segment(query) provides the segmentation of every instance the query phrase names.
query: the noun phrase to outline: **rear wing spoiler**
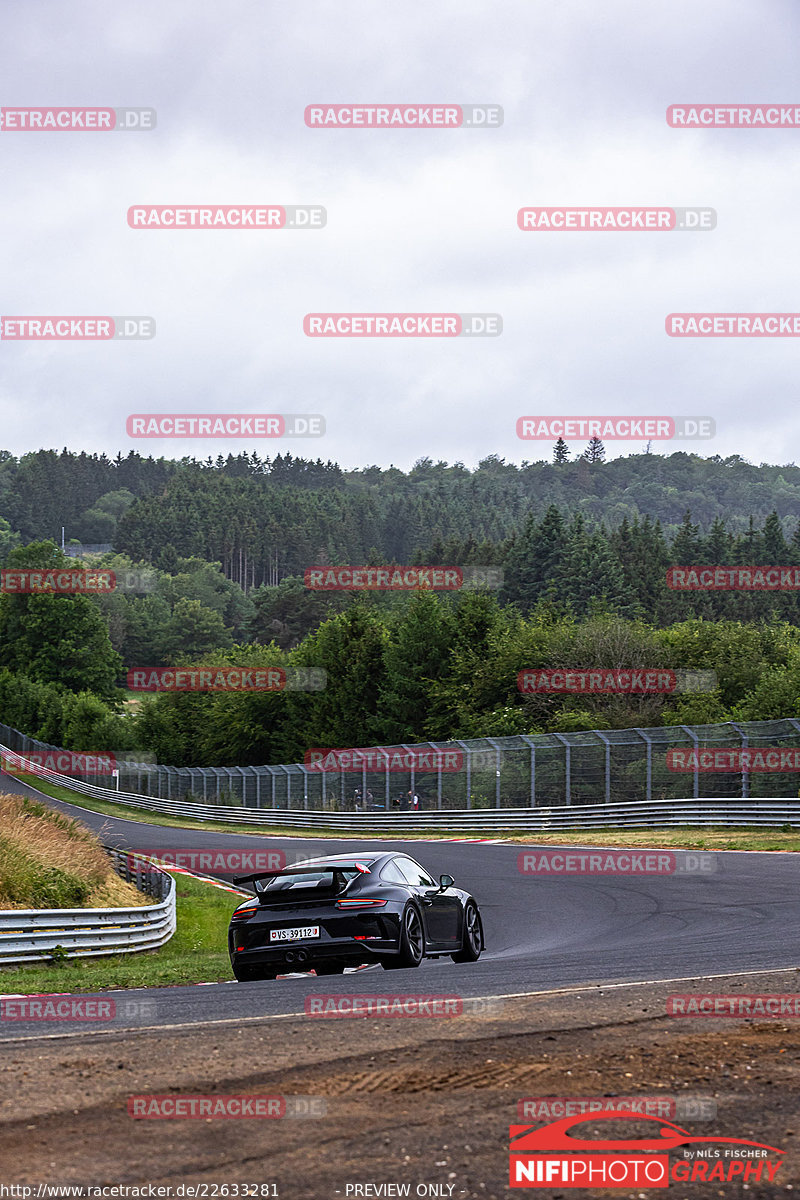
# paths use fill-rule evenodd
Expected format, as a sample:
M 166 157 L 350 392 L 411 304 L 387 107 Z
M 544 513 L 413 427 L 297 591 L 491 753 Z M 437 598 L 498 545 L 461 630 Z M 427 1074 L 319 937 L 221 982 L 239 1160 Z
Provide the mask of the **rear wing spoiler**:
M 292 866 L 281 869 L 260 871 L 246 875 L 233 876 L 232 882 L 236 884 L 254 883 L 259 880 L 274 878 L 279 876 L 313 874 L 328 870 L 332 871 L 355 868 L 362 873 L 369 873 L 369 868 L 365 863 L 355 861 L 332 864 L 313 864 Z

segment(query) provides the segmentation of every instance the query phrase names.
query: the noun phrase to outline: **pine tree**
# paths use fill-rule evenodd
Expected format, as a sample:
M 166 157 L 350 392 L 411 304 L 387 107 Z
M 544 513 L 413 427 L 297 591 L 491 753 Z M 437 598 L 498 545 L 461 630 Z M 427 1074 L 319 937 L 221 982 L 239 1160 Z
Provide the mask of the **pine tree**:
M 777 513 L 774 509 L 766 520 L 763 532 L 763 553 L 765 562 L 769 565 L 786 565 L 789 560 L 789 549 L 785 539 L 782 526 Z
M 402 618 L 393 630 L 384 655 L 385 681 L 380 693 L 375 729 L 382 744 L 392 745 L 422 740 L 425 718 L 429 708 L 431 684 L 445 672 L 449 649 L 453 639 L 452 618 L 447 607 L 432 592 L 421 592 L 410 597 Z
M 716 517 L 705 542 L 704 561 L 714 565 L 724 565 L 728 563 L 733 539 L 726 529 L 724 521 Z
M 565 550 L 565 527 L 564 520 L 558 508 L 551 504 L 539 526 L 531 513 L 523 529 L 509 549 L 504 566 L 504 578 L 503 599 L 517 604 L 522 611 L 528 611 L 548 592 Z
M 629 607 L 631 598 L 625 583 L 624 572 L 602 528 L 589 532 L 582 516 L 577 513 L 570 526 L 566 549 L 555 576 L 553 592 L 556 599 L 569 606 L 576 615 L 583 616 L 600 609 L 622 612 Z
M 682 522 L 673 540 L 671 549 L 674 562 L 679 565 L 694 565 L 700 561 L 701 549 L 701 541 L 699 535 L 699 525 L 693 523 L 691 519 L 691 513 L 687 508 Z
M 588 462 L 592 464 L 604 462 L 605 458 L 605 449 L 602 441 L 599 437 L 593 436 L 589 441 L 588 445 L 582 457 Z
M 563 438 L 559 437 L 553 448 L 553 462 L 558 465 L 569 462 L 569 449 L 567 444 Z

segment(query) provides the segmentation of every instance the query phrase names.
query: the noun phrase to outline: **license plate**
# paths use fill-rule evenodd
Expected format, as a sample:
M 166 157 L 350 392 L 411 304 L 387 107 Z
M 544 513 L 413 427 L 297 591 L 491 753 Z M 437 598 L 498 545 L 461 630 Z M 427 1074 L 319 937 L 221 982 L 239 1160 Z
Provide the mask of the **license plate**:
M 274 929 L 270 931 L 270 941 L 275 942 L 293 941 L 302 940 L 313 938 L 319 938 L 320 934 L 320 930 L 318 925 L 313 926 L 297 927 L 282 929 Z

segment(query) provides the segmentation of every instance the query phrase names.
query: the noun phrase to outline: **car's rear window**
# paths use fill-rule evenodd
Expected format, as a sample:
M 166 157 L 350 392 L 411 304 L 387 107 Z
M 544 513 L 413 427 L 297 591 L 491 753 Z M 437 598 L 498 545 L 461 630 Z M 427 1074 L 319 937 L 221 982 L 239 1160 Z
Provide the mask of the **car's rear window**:
M 279 892 L 304 891 L 337 892 L 341 890 L 354 878 L 362 873 L 356 868 L 344 866 L 321 869 L 312 873 L 294 874 L 282 874 L 261 882 L 261 886 L 257 890 L 267 894 Z

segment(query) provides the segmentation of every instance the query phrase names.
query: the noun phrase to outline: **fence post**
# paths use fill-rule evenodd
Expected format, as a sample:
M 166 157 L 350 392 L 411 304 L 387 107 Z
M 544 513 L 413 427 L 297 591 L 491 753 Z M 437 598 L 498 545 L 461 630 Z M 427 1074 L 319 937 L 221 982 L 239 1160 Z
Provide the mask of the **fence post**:
M 496 777 L 495 790 L 496 795 L 495 800 L 495 807 L 499 809 L 501 806 L 501 749 L 496 740 L 490 737 L 485 739 L 495 750 L 496 754 L 495 775 Z
M 442 810 L 442 768 L 441 751 L 435 746 L 433 742 L 428 742 L 434 751 L 437 761 L 437 810 Z
M 794 727 L 797 732 L 800 732 L 800 722 L 793 718 L 787 718 L 790 724 Z
M 693 774 L 693 796 L 695 799 L 699 797 L 699 759 L 698 755 L 699 739 L 692 729 L 686 726 L 680 725 L 679 728 L 688 735 L 693 744 L 695 755 L 695 768 Z
M 604 743 L 605 749 L 605 803 L 610 805 L 610 751 L 611 745 L 609 740 L 602 731 L 591 731 Z
M 748 749 L 749 739 L 747 733 L 735 722 L 729 722 L 730 726 L 736 730 L 739 734 L 741 739 L 741 750 Z M 741 773 L 742 779 L 742 798 L 749 798 L 749 773 L 743 764 Z
M 534 741 L 527 735 L 524 734 L 519 737 L 530 747 L 530 807 L 535 809 L 536 805 L 535 799 L 536 783 L 536 767 L 535 763 L 536 749 Z
M 236 769 L 240 774 L 241 778 L 241 793 L 242 807 L 247 807 L 246 788 L 246 777 L 244 769 L 238 766 Z
M 646 760 L 646 801 L 650 802 L 652 798 L 652 741 L 644 730 L 637 727 L 633 731 L 640 735 L 645 742 L 647 747 Z
M 571 745 L 563 734 L 555 733 L 553 735 L 565 748 L 565 806 L 571 806 Z
M 402 748 L 410 758 L 411 765 L 410 776 L 411 789 L 412 793 L 416 791 L 415 780 L 415 767 L 416 757 L 413 749 L 406 744 L 401 744 Z
M 385 787 L 385 811 L 389 812 L 391 807 L 390 786 L 389 759 L 389 755 L 387 749 L 380 748 L 385 760 L 384 765 Z
M 471 749 L 462 741 L 458 740 L 454 743 L 461 747 L 466 754 L 466 809 L 471 811 Z

